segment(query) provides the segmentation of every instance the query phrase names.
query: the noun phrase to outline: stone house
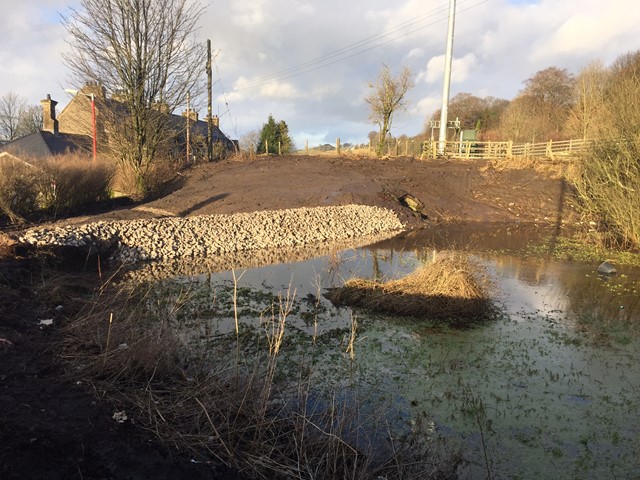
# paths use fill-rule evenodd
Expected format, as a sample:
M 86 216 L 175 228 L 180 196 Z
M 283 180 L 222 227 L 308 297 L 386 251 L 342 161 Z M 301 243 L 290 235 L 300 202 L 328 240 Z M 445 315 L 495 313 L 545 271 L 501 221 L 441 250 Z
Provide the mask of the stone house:
M 60 113 L 56 115 L 56 101 L 49 95 L 41 102 L 43 110 L 43 126 L 41 131 L 17 139 L 0 146 L 0 152 L 6 152 L 17 157 L 39 158 L 68 153 L 77 153 L 91 155 L 93 150 L 92 95 L 94 99 L 96 118 L 96 139 L 99 153 L 107 151 L 111 140 L 109 131 L 108 112 L 115 112 L 114 115 L 125 114 L 126 109 L 116 96 L 107 98 L 104 88 L 95 84 L 87 84 L 77 93 Z M 174 133 L 171 155 L 177 157 L 186 151 L 186 122 L 187 112 L 178 115 L 165 111 L 168 126 Z M 191 111 L 189 116 L 192 120 L 189 124 L 191 151 L 197 156 L 207 155 L 197 145 L 207 138 L 208 123 L 198 119 L 197 112 Z M 219 150 L 234 151 L 237 145 L 220 131 L 218 118 L 214 116 L 212 120 L 213 126 L 213 142 Z

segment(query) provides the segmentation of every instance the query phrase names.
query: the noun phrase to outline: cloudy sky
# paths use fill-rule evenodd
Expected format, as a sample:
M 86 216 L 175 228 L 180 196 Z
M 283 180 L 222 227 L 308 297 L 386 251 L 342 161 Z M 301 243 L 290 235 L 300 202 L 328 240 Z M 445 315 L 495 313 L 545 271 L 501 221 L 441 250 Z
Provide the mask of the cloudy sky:
M 198 36 L 204 41 L 209 37 L 217 54 L 214 69 L 215 110 L 221 118 L 221 127 L 231 138 L 239 138 L 251 130 L 259 130 L 269 114 L 286 121 L 298 146 L 333 143 L 338 136 L 344 142 L 365 142 L 369 131 L 374 129 L 364 100 L 383 63 L 396 73 L 406 64 L 415 75 L 415 86 L 408 95 L 408 110 L 396 115 L 392 129 L 393 135 L 415 135 L 424 128 L 425 121 L 441 104 L 449 0 L 211 0 L 201 21 Z M 552 65 L 575 72 L 596 59 L 608 64 L 621 54 L 640 49 L 640 12 L 634 0 L 457 0 L 451 97 L 460 92 L 511 99 L 521 90 L 523 80 Z M 59 15 L 68 11 L 68 4 L 78 6 L 79 0 L 0 0 L 4 28 L 0 45 L 0 94 L 12 90 L 35 104 L 48 93 L 64 107 L 70 98 L 63 88 L 79 86 L 67 84 L 69 76 L 59 54 L 67 49 L 64 29 L 60 26 Z

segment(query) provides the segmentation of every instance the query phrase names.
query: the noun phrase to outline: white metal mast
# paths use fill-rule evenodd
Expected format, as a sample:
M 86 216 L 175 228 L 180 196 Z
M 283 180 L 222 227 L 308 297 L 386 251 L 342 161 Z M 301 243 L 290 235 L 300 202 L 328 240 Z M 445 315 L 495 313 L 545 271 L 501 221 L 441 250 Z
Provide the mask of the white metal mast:
M 447 44 L 446 49 L 444 78 L 439 136 L 438 153 L 442 156 L 445 152 L 445 145 L 447 133 L 447 121 L 450 90 L 451 71 L 453 50 L 454 30 L 455 18 L 456 0 L 450 0 L 449 16 L 448 21 Z

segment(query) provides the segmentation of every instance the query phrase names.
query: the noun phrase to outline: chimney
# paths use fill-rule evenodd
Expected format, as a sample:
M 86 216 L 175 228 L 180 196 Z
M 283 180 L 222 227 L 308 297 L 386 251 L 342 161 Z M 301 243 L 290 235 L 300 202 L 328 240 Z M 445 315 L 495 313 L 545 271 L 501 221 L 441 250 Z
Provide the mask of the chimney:
M 185 110 L 184 112 L 183 110 L 182 116 L 186 118 L 188 116 L 193 122 L 197 122 L 198 120 L 198 112 L 194 110 Z
M 54 100 L 52 100 L 50 94 L 47 94 L 47 98 L 41 101 L 43 109 L 43 131 L 48 131 L 57 136 L 59 132 L 58 127 L 58 121 L 56 118 L 55 107 L 58 102 Z
M 215 116 L 212 116 L 211 121 L 212 125 L 218 128 L 219 128 L 219 118 L 217 115 L 213 115 Z M 208 115 L 205 119 L 205 120 L 208 124 L 209 117 Z

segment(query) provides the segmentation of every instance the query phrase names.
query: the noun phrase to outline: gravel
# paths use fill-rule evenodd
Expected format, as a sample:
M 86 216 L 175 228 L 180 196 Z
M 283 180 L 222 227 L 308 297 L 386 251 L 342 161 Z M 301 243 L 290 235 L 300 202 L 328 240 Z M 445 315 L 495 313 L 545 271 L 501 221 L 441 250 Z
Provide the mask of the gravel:
M 130 263 L 146 260 L 167 260 L 183 258 L 201 258 L 214 255 L 223 255 L 244 251 L 289 248 L 331 243 L 376 236 L 387 233 L 403 230 L 404 226 L 392 211 L 384 208 L 360 205 L 346 205 L 233 214 L 162 218 L 121 221 L 104 221 L 77 226 L 58 227 L 28 230 L 18 238 L 21 243 L 39 246 L 69 246 L 83 248 L 95 248 L 98 252 L 112 251 L 114 260 Z

